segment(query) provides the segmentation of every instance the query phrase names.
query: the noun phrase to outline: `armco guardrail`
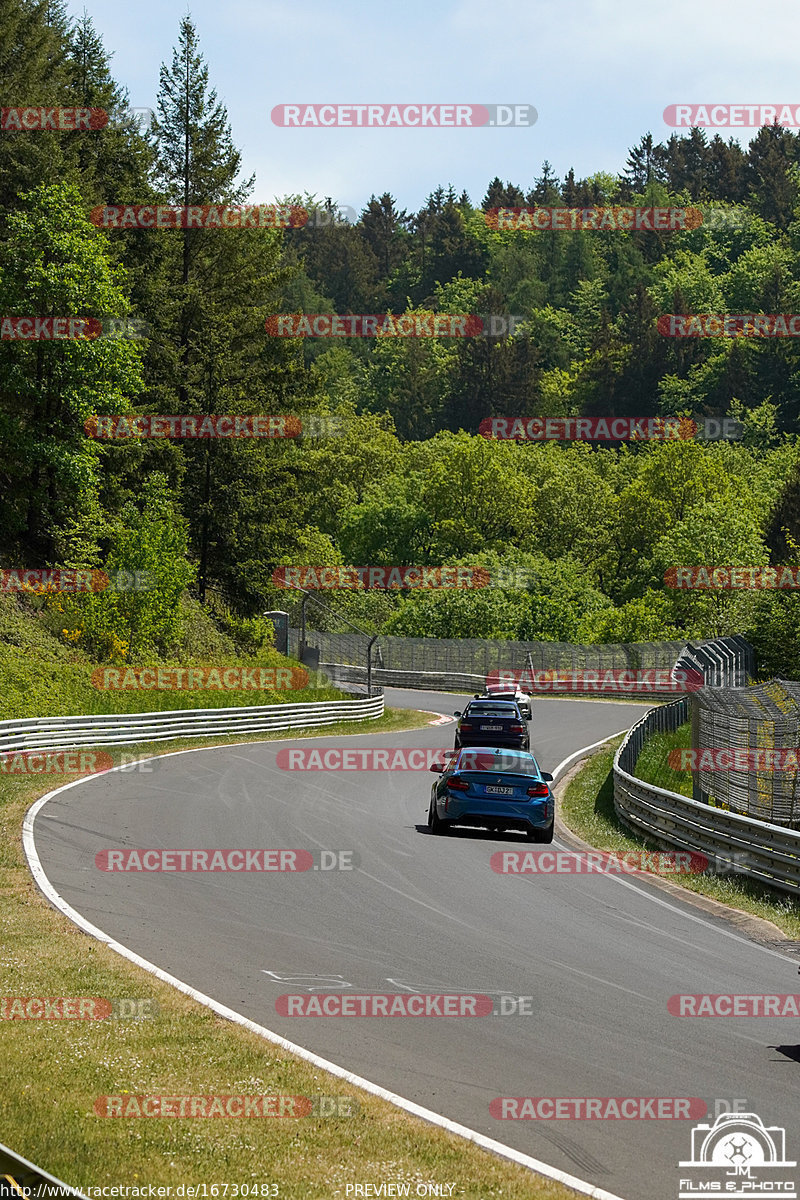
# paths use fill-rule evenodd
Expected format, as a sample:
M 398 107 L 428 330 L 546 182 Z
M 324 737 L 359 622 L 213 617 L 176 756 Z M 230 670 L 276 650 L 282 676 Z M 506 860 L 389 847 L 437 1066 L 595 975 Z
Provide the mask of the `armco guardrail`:
M 472 693 L 485 690 L 486 678 L 482 675 L 451 672 L 447 673 L 395 670 L 379 668 L 372 668 L 372 678 L 375 685 L 386 687 L 393 687 L 418 690 L 452 690 L 458 692 L 463 691 Z M 357 666 L 335 663 L 320 664 L 320 669 L 334 687 L 342 684 L 363 682 L 365 675 L 365 669 Z
M 674 703 L 651 710 L 630 731 L 615 755 L 613 769 L 614 803 L 618 817 L 632 832 L 667 846 L 698 851 L 711 860 L 730 865 L 731 870 L 792 895 L 800 895 L 800 833 L 758 820 L 726 812 L 635 778 L 632 773 L 646 738 L 654 733 L 674 731 L 689 718 L 689 698 L 683 698 Z
M 0 721 L 0 754 L 32 750 L 65 750 L 80 746 L 120 745 L 180 738 L 209 737 L 324 725 L 380 717 L 384 710 L 384 696 L 380 694 L 362 699 L 220 709 L 177 710 L 134 714 L 109 714 Z

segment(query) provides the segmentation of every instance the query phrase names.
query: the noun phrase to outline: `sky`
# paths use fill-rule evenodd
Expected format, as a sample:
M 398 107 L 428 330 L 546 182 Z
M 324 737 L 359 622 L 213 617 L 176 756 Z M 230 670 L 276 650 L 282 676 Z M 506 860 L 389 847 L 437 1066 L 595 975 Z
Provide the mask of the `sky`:
M 560 178 L 573 166 L 578 179 L 599 171 L 622 172 L 630 148 L 648 131 L 660 142 L 674 131 L 664 120 L 664 109 L 670 104 L 788 104 L 800 108 L 797 50 L 800 39 L 800 5 L 782 5 L 773 10 L 742 0 L 670 0 L 668 4 L 624 4 L 616 0 L 434 0 L 406 0 L 392 5 L 375 0 L 303 0 L 302 4 L 267 0 L 192 0 L 138 0 L 135 6 L 92 0 L 71 0 L 75 17 L 86 8 L 104 42 L 116 80 L 128 89 L 131 107 L 155 107 L 161 63 L 170 63 L 181 20 L 188 10 L 196 26 L 211 82 L 228 113 L 236 146 L 243 152 L 243 175 L 257 174 L 250 202 L 269 203 L 285 195 L 311 193 L 360 211 L 373 194 L 392 193 L 401 209 L 418 210 L 438 184 L 466 191 L 478 205 L 495 175 L 530 189 L 547 159 Z M 524 104 L 534 106 L 538 119 L 528 127 L 391 128 L 294 128 L 275 125 L 270 114 L 277 104 Z M 720 136 L 748 143 L 756 129 L 720 128 Z

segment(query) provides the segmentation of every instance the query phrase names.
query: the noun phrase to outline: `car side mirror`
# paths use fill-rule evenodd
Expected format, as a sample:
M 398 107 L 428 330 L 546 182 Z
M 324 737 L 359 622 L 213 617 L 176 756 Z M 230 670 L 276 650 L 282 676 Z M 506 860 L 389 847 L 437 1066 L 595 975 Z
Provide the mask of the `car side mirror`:
M 543 781 L 549 782 L 553 780 L 553 775 L 548 772 L 540 772 L 541 777 Z
M 459 717 L 463 714 L 459 711 L 456 711 L 452 714 L 456 717 Z
M 445 770 L 445 764 L 440 762 L 432 764 L 429 768 L 430 771 L 435 773 L 440 774 Z

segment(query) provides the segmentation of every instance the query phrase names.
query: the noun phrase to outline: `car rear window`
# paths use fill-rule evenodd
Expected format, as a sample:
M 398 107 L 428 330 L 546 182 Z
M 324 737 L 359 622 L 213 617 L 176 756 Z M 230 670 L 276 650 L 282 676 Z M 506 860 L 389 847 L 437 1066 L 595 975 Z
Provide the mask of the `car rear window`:
M 527 754 L 504 750 L 495 751 L 483 749 L 463 749 L 455 768 L 460 772 L 506 772 L 539 778 L 540 773 L 539 767 L 534 757 Z
M 518 711 L 515 704 L 507 703 L 482 703 L 478 704 L 470 705 L 468 709 L 470 715 L 475 716 L 486 715 L 512 717 L 516 715 Z

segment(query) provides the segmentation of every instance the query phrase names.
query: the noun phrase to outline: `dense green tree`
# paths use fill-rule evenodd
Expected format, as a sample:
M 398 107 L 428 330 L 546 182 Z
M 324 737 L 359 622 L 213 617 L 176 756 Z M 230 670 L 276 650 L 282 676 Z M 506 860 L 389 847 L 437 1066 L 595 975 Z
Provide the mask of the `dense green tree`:
M 134 342 L 102 337 L 74 337 L 70 340 L 3 340 L 0 344 L 0 430 L 3 447 L 0 531 L 4 553 L 24 551 L 36 563 L 96 561 L 97 539 L 103 533 L 98 506 L 97 443 L 85 433 L 84 423 L 96 413 L 124 411 L 142 384 L 140 356 Z M 105 237 L 85 219 L 78 189 L 63 184 L 40 188 L 19 198 L 20 207 L 8 217 L 6 239 L 0 243 L 0 312 L 6 316 L 82 319 L 107 314 L 123 316 L 127 307 L 124 272 L 108 259 Z

